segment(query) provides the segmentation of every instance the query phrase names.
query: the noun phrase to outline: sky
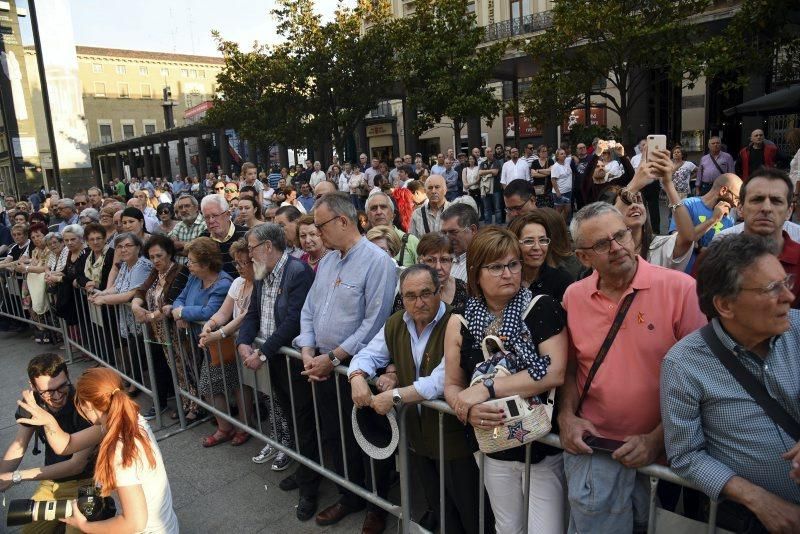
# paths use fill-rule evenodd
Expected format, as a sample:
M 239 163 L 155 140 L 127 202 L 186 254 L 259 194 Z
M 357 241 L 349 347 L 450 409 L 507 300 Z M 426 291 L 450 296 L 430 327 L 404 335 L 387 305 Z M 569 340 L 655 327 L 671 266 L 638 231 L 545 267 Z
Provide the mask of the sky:
M 147 0 L 68 0 L 72 7 L 72 22 L 76 45 L 213 56 L 220 56 L 210 32 L 216 28 L 224 39 L 238 42 L 245 49 L 249 50 L 254 41 L 271 44 L 278 42 L 280 37 L 276 34 L 274 20 L 270 13 L 275 6 L 276 0 Z M 315 0 L 316 11 L 325 19 L 333 15 L 338 0 Z M 344 0 L 344 5 L 352 7 L 356 0 Z M 17 4 L 23 6 L 28 3 L 24 0 L 18 0 Z

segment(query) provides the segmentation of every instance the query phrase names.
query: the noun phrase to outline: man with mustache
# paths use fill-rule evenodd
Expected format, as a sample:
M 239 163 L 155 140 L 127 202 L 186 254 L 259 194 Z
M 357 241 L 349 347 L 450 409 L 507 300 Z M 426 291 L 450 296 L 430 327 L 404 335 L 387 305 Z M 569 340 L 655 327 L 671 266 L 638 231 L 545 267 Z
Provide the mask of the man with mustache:
M 287 414 L 294 410 L 300 454 L 314 461 L 318 459 L 312 395 L 310 385 L 301 374 L 303 367 L 299 359 L 285 357 L 277 352 L 283 346 L 290 346 L 292 339 L 300 333 L 300 315 L 304 302 L 313 282 L 313 272 L 307 264 L 289 255 L 283 229 L 275 223 L 264 223 L 248 231 L 246 237 L 255 273 L 255 281 L 248 311 L 240 327 L 237 343 L 239 354 L 243 362 L 243 376 L 245 384 L 263 387 L 267 379 L 265 362 L 269 368 L 275 399 Z M 310 519 L 316 513 L 319 474 L 299 463 L 295 472 L 280 483 L 280 488 L 284 490 L 299 488 L 299 499 L 296 511 L 296 517 L 302 521 Z M 257 336 L 265 342 L 255 350 L 252 345 Z M 291 372 L 291 384 L 287 372 Z M 292 418 L 287 417 L 291 426 Z
M 570 335 L 569 361 L 563 386 L 559 389 L 560 409 L 558 419 L 561 441 L 564 447 L 564 467 L 570 490 L 570 532 L 628 532 L 647 527 L 649 484 L 635 469 L 652 463 L 665 452 L 659 402 L 659 375 L 662 359 L 676 342 L 706 323 L 698 304 L 694 281 L 683 273 L 656 267 L 636 255 L 631 233 L 622 215 L 614 206 L 598 202 L 587 205 L 575 214 L 570 227 L 578 259 L 593 270 L 592 274 L 568 287 L 563 298 Z M 606 438 L 612 443 L 601 446 L 614 451 L 611 455 L 592 452 L 590 436 Z M 587 484 L 591 479 L 609 481 L 602 484 Z

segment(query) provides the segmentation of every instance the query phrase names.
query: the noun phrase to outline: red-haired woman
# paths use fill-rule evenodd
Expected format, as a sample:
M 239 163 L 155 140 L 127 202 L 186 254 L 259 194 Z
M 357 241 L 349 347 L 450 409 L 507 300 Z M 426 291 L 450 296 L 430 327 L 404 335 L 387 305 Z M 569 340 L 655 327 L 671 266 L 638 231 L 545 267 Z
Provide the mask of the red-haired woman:
M 77 410 L 94 426 L 73 434 L 68 434 L 61 429 L 52 414 L 38 406 L 31 391 L 25 391 L 19 405 L 31 413 L 30 419 L 20 419 L 23 423 L 43 427 L 51 448 L 59 455 L 70 455 L 80 450 L 98 447 L 95 469 L 95 481 L 105 497 L 116 491 L 122 510 L 119 515 L 104 521 L 88 522 L 75 506 L 73 516 L 62 521 L 86 533 L 135 532 L 172 534 L 179 532 L 178 520 L 173 510 L 171 492 L 160 450 L 147 422 L 140 416 L 138 404 L 124 393 L 121 380 L 115 372 L 102 368 L 93 368 L 84 372 L 77 382 L 75 400 Z
M 409 229 L 414 208 L 414 202 L 413 195 L 410 190 L 404 187 L 398 187 L 390 194 L 395 203 L 397 210 L 397 214 L 396 218 L 399 222 L 399 226 L 405 233 Z

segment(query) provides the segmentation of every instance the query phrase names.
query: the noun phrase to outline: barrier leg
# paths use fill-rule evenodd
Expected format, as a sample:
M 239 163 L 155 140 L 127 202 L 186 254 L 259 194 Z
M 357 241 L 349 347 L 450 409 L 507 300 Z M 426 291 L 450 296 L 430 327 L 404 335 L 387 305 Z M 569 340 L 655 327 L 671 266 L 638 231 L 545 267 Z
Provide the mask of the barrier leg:
M 647 530 L 648 534 L 652 534 L 655 532 L 656 514 L 657 494 L 657 490 L 659 479 L 651 476 L 649 479 L 650 483 L 649 506 L 648 523 Z
M 399 476 L 400 480 L 401 514 L 401 526 L 402 534 L 409 534 L 411 531 L 411 508 L 410 485 L 410 472 L 409 457 L 407 439 L 407 429 L 405 416 L 407 405 L 401 405 L 397 415 L 399 435 L 398 455 L 400 471 Z

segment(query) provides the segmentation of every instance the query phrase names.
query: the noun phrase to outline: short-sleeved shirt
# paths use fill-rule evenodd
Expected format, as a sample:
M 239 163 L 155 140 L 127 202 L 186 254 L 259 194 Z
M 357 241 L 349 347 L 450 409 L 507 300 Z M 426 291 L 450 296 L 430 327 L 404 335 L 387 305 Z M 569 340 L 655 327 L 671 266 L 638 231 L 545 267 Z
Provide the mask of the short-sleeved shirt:
M 593 423 L 602 437 L 623 441 L 628 436 L 651 432 L 660 422 L 659 390 L 661 362 L 674 343 L 708 322 L 699 307 L 694 280 L 686 274 L 652 265 L 638 256 L 638 269 L 625 295 L 636 289 L 637 293 L 617 335 L 602 365 L 597 371 L 583 404 L 581 416 Z M 577 394 L 581 394 L 589 371 L 616 316 L 620 302 L 612 302 L 598 288 L 599 276 L 596 270 L 588 277 L 573 284 L 566 290 L 563 301 L 570 335 L 570 357 L 577 364 L 576 378 Z
M 146 432 L 155 457 L 155 467 L 151 467 L 143 448 L 138 444 L 138 459 L 125 468 L 122 464 L 122 446 L 120 442 L 115 450 L 114 465 L 117 487 L 126 487 L 140 485 L 144 494 L 148 513 L 147 524 L 140 534 L 178 534 L 180 530 L 178 520 L 173 508 L 171 490 L 160 449 L 149 425 L 140 415 L 138 425 Z
M 688 211 L 694 225 L 696 226 L 704 222 L 713 216 L 713 208 L 708 208 L 702 201 L 702 197 L 691 197 L 686 199 L 682 202 Z M 711 242 L 716 234 L 725 229 L 732 227 L 735 223 L 734 219 L 730 214 L 724 217 L 707 231 L 697 242 L 697 246 L 701 248 L 707 247 Z M 687 265 L 686 272 L 691 272 L 697 255 L 695 253 Z M 669 234 L 677 231 L 674 217 L 671 218 L 669 226 Z
M 91 423 L 78 414 L 74 402 L 74 391 L 70 393 L 68 400 L 62 409 L 57 412 L 51 412 L 61 429 L 70 434 L 73 434 L 90 427 Z M 48 442 L 44 431 L 44 427 L 36 427 L 35 431 L 39 438 L 39 441 L 44 444 L 45 454 L 44 465 L 49 466 L 72 459 L 72 455 L 59 455 L 53 451 Z M 92 478 L 94 470 L 94 459 L 90 459 L 82 471 L 76 474 L 54 480 L 57 482 L 62 482 L 74 480 L 80 480 Z
M 501 174 L 503 162 L 495 158 L 491 161 L 487 159 L 483 161 L 480 165 L 480 170 L 497 170 L 497 174 L 493 178 L 494 182 L 493 187 L 494 187 L 493 191 L 499 192 L 501 185 Z

